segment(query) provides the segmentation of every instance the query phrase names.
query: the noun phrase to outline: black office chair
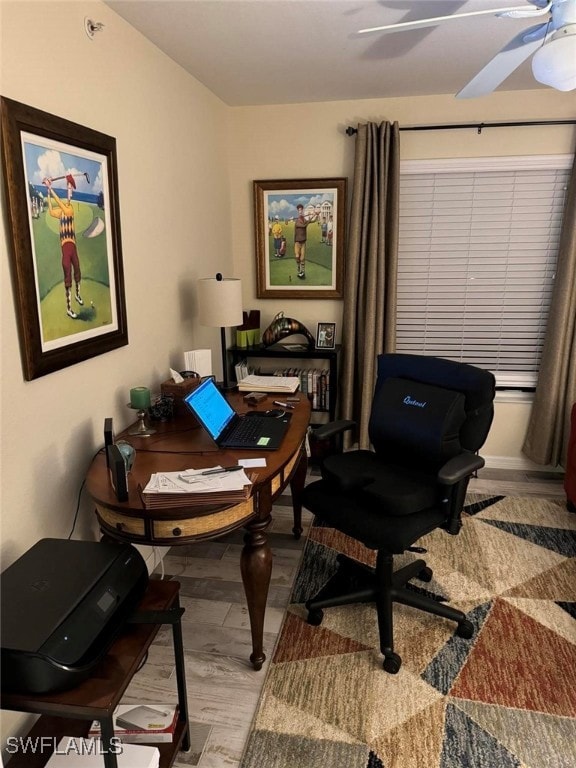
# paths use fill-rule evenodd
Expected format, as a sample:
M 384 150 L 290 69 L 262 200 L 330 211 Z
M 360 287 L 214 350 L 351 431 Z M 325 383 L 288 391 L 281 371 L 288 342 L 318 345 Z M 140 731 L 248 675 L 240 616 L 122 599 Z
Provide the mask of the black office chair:
M 369 424 L 369 435 L 374 451 L 357 450 L 326 457 L 322 466 L 322 479 L 307 485 L 303 495 L 303 505 L 323 521 L 377 552 L 375 569 L 339 554 L 337 572 L 313 599 L 306 601 L 309 623 L 315 625 L 322 622 L 324 608 L 358 602 L 376 602 L 383 666 L 391 674 L 399 671 L 402 659 L 394 652 L 392 606 L 396 601 L 457 622 L 456 634 L 465 638 L 471 638 L 475 629 L 462 612 L 442 603 L 431 594 L 406 584 L 415 577 L 426 583 L 432 579 L 432 571 L 421 558 L 393 572 L 393 555 L 407 551 L 424 552 L 421 548 L 411 546 L 420 538 L 438 527 L 456 535 L 461 527 L 461 515 L 470 476 L 485 463 L 476 453 L 484 443 L 492 421 L 495 380 L 491 373 L 473 366 L 444 359 L 417 355 L 385 354 L 378 357 L 378 375 Z M 318 428 L 320 439 L 351 427 L 352 422 L 341 422 Z

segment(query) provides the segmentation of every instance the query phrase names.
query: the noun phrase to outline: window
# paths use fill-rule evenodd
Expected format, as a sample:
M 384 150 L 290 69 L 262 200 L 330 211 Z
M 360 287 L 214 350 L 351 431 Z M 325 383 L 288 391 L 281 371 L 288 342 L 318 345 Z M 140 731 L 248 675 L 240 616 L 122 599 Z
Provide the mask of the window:
M 540 156 L 404 162 L 401 168 L 397 338 L 397 351 L 442 356 L 492 369 L 501 388 L 530 388 L 535 387 L 552 290 L 571 157 L 567 156 Z

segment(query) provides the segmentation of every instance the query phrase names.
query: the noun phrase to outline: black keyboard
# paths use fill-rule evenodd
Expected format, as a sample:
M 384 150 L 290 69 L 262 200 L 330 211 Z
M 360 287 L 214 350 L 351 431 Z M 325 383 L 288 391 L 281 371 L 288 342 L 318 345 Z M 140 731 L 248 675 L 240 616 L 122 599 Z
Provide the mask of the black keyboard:
M 261 435 L 263 424 L 261 420 L 257 418 L 243 418 L 234 428 L 232 435 L 236 442 L 243 442 L 247 444 L 252 444 Z

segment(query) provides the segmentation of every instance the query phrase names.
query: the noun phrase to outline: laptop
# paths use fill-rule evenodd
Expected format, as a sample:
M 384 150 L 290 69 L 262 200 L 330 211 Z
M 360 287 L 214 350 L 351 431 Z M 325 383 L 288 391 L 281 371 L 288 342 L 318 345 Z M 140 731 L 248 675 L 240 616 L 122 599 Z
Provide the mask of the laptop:
M 200 423 L 220 448 L 267 450 L 275 450 L 279 448 L 289 425 L 291 414 L 286 413 L 280 418 L 271 417 L 262 413 L 252 412 L 246 416 L 240 416 L 230 405 L 211 379 L 208 379 L 184 397 L 184 402 Z

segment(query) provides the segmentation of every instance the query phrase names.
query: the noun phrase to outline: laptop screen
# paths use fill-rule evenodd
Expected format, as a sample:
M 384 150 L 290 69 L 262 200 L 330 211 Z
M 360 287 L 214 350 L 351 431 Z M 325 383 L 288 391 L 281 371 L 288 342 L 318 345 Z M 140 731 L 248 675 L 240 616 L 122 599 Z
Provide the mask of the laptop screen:
M 208 379 L 187 395 L 184 400 L 214 440 L 218 438 L 234 416 L 235 412 L 217 388 L 212 379 Z

